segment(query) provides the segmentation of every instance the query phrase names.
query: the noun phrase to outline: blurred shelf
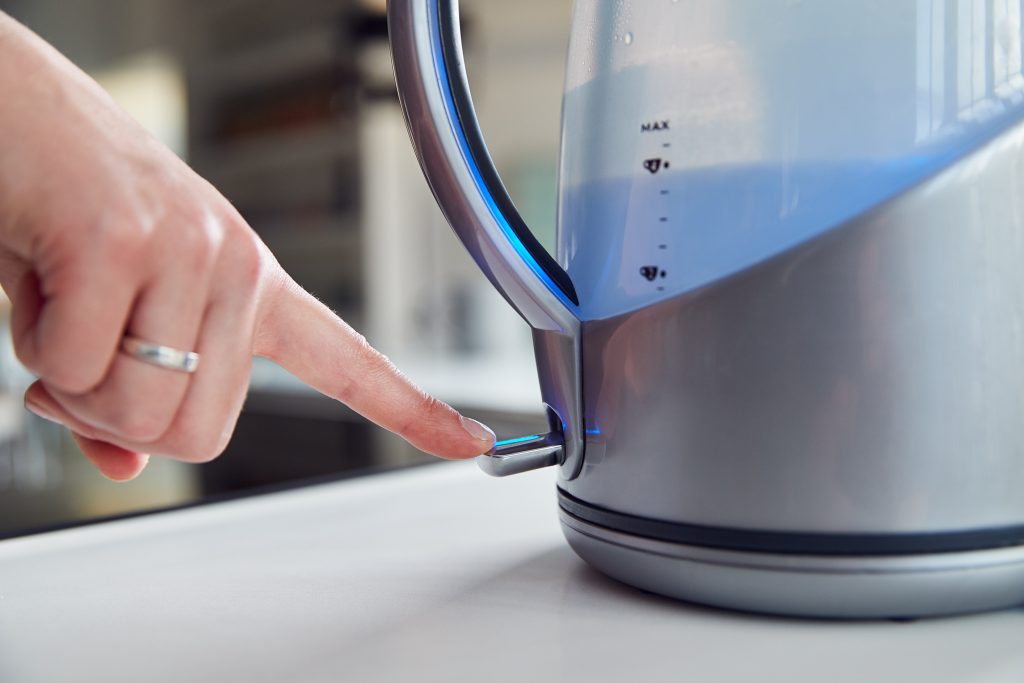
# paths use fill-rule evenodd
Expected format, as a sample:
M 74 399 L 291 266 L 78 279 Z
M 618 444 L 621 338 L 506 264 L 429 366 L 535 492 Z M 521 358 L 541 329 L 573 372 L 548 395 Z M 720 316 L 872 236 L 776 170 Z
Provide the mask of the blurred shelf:
M 269 2 L 265 0 L 175 0 L 175 4 L 182 6 L 189 13 L 190 25 L 200 27 L 199 35 L 194 37 L 205 53 L 216 56 L 227 53 L 239 52 L 257 45 L 275 43 L 283 36 L 326 24 L 333 23 L 355 11 L 359 3 L 355 0 L 293 0 L 289 2 Z
M 268 245 L 273 246 L 275 252 L 279 257 L 285 254 L 316 254 L 353 256 L 358 258 L 359 254 L 354 252 L 362 248 L 362 241 L 360 235 L 352 231 L 342 230 L 293 231 L 275 230 L 270 231 L 260 226 L 257 231 Z
M 339 29 L 333 21 L 325 25 L 313 27 L 265 44 L 231 53 L 211 62 L 207 68 L 196 72 L 194 82 L 196 87 L 224 93 L 236 90 L 262 86 L 269 82 L 281 81 L 291 76 L 318 69 L 326 65 L 339 65 L 343 63 L 338 56 Z
M 209 144 L 193 150 L 192 163 L 202 174 L 213 182 L 227 182 L 234 176 L 263 172 L 293 173 L 303 166 L 313 163 L 328 161 L 340 157 L 353 157 L 357 151 L 357 145 L 352 127 L 335 123 L 308 128 L 289 130 L 238 141 L 218 144 Z
M 348 212 L 312 212 L 305 214 L 298 212 L 288 215 L 261 216 L 255 213 L 249 216 L 252 227 L 265 237 L 277 237 L 291 239 L 299 239 L 309 244 L 319 243 L 326 248 L 336 248 L 349 249 L 361 246 L 361 236 L 359 232 L 359 215 L 354 211 Z

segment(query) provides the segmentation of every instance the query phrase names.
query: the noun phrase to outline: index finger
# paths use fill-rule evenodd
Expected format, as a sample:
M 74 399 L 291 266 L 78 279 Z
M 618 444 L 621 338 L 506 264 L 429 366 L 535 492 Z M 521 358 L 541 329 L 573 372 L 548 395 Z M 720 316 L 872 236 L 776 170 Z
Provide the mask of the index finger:
M 254 342 L 254 353 L 272 360 L 287 369 L 313 388 L 344 403 L 373 422 L 399 435 L 421 450 L 443 458 L 458 459 L 473 457 L 491 449 L 495 438 L 493 432 L 478 422 L 462 416 L 448 405 L 428 395 L 409 380 L 384 356 L 369 345 L 362 336 L 315 298 L 281 273 L 283 280 L 277 287 L 269 288 L 261 305 Z

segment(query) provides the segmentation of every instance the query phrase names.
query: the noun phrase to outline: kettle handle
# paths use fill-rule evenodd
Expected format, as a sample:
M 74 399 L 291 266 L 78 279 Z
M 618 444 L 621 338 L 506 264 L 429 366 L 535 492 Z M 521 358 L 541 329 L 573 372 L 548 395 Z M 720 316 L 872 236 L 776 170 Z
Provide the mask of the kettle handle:
M 584 445 L 581 395 L 578 297 L 568 274 L 548 254 L 525 225 L 503 185 L 486 148 L 473 107 L 464 66 L 457 0 L 389 0 L 387 4 L 388 24 L 394 72 L 406 121 L 422 170 L 445 217 L 484 274 L 533 329 L 542 394 L 549 408 L 549 417 L 560 433 L 551 435 L 564 443 L 564 452 L 558 457 L 564 477 L 573 478 L 580 470 Z
M 444 214 L 480 268 L 517 311 L 536 329 L 562 330 L 576 320 L 577 295 L 568 274 L 549 255 L 526 226 L 505 189 L 488 152 L 477 121 L 465 73 L 456 0 L 389 0 L 387 10 L 393 64 L 400 98 L 410 133 L 421 167 Z

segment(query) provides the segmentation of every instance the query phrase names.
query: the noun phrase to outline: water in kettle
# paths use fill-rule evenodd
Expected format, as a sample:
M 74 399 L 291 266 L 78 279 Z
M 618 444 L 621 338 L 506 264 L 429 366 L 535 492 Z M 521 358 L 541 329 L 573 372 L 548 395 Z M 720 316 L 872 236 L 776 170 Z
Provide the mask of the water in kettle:
M 914 157 L 897 162 L 859 161 L 809 163 L 789 167 L 767 164 L 662 171 L 652 178 L 636 177 L 598 181 L 564 189 L 561 210 L 561 252 L 579 294 L 583 319 L 603 319 L 662 298 L 691 291 L 738 272 L 832 228 L 875 205 L 945 164 L 941 158 Z
M 558 254 L 579 293 L 583 319 L 609 318 L 716 282 L 829 230 L 927 178 L 1024 117 L 1024 53 L 1019 3 L 919 2 L 892 3 L 885 0 L 839 0 L 817 3 L 750 0 L 630 3 L 580 0 L 576 2 L 563 105 Z

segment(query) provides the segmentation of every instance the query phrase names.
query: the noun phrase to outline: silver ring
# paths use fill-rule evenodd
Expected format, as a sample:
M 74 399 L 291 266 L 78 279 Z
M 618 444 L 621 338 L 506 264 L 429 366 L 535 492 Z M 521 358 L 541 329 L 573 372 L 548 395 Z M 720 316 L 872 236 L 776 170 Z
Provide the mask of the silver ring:
M 127 335 L 123 338 L 121 346 L 122 350 L 140 361 L 166 369 L 192 374 L 196 371 L 200 358 L 199 354 L 189 351 L 184 351 L 170 347 L 152 343 Z

